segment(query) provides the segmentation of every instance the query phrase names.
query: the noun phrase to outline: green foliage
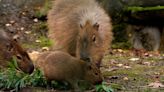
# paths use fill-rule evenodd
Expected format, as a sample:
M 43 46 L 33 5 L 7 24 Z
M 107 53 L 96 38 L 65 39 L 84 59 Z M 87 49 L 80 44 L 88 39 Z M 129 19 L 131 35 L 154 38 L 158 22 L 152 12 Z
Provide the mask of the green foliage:
M 18 66 L 15 58 L 15 56 L 11 62 L 10 64 L 9 62 L 9 68 L 1 70 L 0 71 L 0 90 L 8 90 L 17 91 L 15 92 L 19 91 L 19 89 L 30 86 L 31 87 L 43 87 L 45 88 L 50 87 L 60 89 L 69 89 L 70 87 L 64 84 L 59 82 L 53 81 L 50 82 L 46 80 L 43 74 L 39 69 L 35 69 L 35 71 L 31 74 L 27 74 L 23 72 L 18 70 Z
M 116 49 L 117 48 L 124 49 L 128 49 L 132 47 L 130 41 L 129 40 L 128 31 L 127 33 L 126 28 L 127 24 L 123 23 L 115 25 L 114 24 L 113 31 L 114 35 L 114 39 L 112 43 L 113 43 L 112 46 L 112 48 Z
M 35 33 L 39 34 L 40 35 L 45 36 L 48 30 L 47 25 L 47 23 L 43 21 L 39 21 L 39 22 L 33 25 L 32 28 L 32 32 Z
M 47 15 L 48 10 L 51 8 L 51 4 L 50 0 L 46 0 L 44 6 L 38 11 L 36 11 L 35 16 L 38 18 L 40 18 Z
M 141 7 L 137 6 L 133 6 L 131 7 L 127 7 L 126 11 L 127 10 L 128 11 L 137 12 L 142 11 L 146 11 L 159 10 L 163 10 L 164 8 L 164 6 L 160 6 L 148 7 Z
M 43 75 L 43 73 L 38 69 L 37 69 L 30 75 L 16 69 L 18 69 L 18 64 L 17 66 L 16 60 L 14 57 L 12 61 L 11 62 L 10 64 L 9 62 L 9 68 L 1 70 L 0 71 L 0 89 L 8 90 L 12 90 L 11 89 L 15 91 L 17 91 L 21 88 L 29 86 L 42 86 L 42 87 L 47 85 L 47 82 Z
M 9 68 L 4 71 L 1 71 L 0 74 L 0 88 L 3 89 L 8 90 L 12 90 L 10 89 L 17 91 L 21 88 L 29 86 L 42 86 L 42 87 L 47 85 L 47 81 L 44 79 L 43 75 L 40 70 L 36 69 L 38 70 L 36 70 L 30 75 L 17 70 L 14 68 Z
M 114 42 L 116 43 L 112 44 L 112 48 L 115 49 L 127 49 L 132 48 L 132 46 L 130 42 L 128 41 L 126 42 Z
M 104 81 L 101 85 L 97 85 L 96 88 L 96 92 L 115 92 L 113 90 L 110 86 L 106 85 L 106 83 Z
M 40 46 L 45 47 L 47 46 L 48 47 L 52 45 L 52 41 L 46 37 L 42 36 L 38 38 L 40 39 L 38 40 L 42 41 L 40 42 Z

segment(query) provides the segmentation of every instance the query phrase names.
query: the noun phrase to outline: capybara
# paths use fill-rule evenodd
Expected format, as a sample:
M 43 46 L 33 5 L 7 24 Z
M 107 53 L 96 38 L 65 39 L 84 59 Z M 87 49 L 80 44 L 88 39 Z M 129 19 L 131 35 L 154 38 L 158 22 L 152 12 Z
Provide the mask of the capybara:
M 95 0 L 55 0 L 52 8 L 48 13 L 48 25 L 49 31 L 48 35 L 51 40 L 52 40 L 54 44 L 52 47 L 53 50 L 59 50 L 67 52 L 73 56 L 75 56 L 85 61 L 92 61 L 96 63 L 99 66 L 104 54 L 110 47 L 110 46 L 112 39 L 112 31 L 111 19 Z
M 0 54 L 0 68 L 4 68 L 8 66 L 9 62 L 14 57 L 16 57 L 17 65 L 18 63 L 18 68 L 20 68 L 23 72 L 28 73 L 32 73 L 34 69 L 34 66 L 26 51 L 27 50 L 24 50 L 18 42 L 18 41 L 10 37 L 9 36 L 5 31 L 6 30 L 0 29 L 0 51 L 1 49 Z
M 100 71 L 95 64 L 91 62 L 87 62 L 74 57 L 69 54 L 65 52 L 59 51 L 46 51 L 48 52 L 43 52 L 38 58 L 35 62 L 34 65 L 38 68 L 40 68 L 43 72 L 46 78 L 49 80 L 64 81 L 70 83 L 70 84 L 75 90 L 78 89 L 78 84 L 80 80 L 86 81 L 92 84 L 97 84 L 102 82 L 103 78 Z
M 132 44 L 135 49 L 144 49 L 150 51 L 158 51 L 158 50 L 160 46 L 160 42 L 161 38 L 160 29 L 158 27 L 146 26 L 138 26 L 132 25 L 134 26 L 128 26 L 128 31 L 129 29 L 132 33 L 132 37 L 131 40 Z

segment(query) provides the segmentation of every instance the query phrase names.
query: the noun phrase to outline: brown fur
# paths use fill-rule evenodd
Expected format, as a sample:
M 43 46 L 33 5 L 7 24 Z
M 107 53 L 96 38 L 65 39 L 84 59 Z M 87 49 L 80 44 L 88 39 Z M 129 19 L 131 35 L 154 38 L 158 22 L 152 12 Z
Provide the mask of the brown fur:
M 91 64 L 90 62 L 85 62 L 74 57 L 73 57 L 67 53 L 60 51 L 48 51 L 50 52 L 45 52 L 41 54 L 38 58 L 35 63 L 36 67 L 38 67 L 43 71 L 45 76 L 48 80 L 65 81 L 66 81 L 71 84 L 74 89 L 78 88 L 78 84 L 79 80 L 85 80 L 93 84 L 102 82 L 102 76 L 100 71 L 96 66 L 95 64 Z
M 18 66 L 18 68 L 19 68 L 23 71 L 27 73 L 33 73 L 31 72 L 35 69 L 34 68 L 33 64 L 26 51 L 26 50 L 23 49 L 19 43 L 15 40 L 11 38 L 5 33 L 3 29 L 0 29 L 0 51 L 1 49 L 0 56 L 0 67 L 3 68 L 7 67 L 9 63 L 13 57 L 16 57 L 17 62 Z
M 49 11 L 48 16 L 49 37 L 55 43 L 52 47 L 53 50 L 59 50 L 67 52 L 72 55 L 84 60 L 88 59 L 95 62 L 96 64 L 100 65 L 100 62 L 104 54 L 110 47 L 110 46 L 112 39 L 112 34 L 111 29 L 112 31 L 112 26 L 110 22 L 110 18 L 108 16 L 104 11 L 97 3 L 95 0 L 55 0 L 52 9 Z

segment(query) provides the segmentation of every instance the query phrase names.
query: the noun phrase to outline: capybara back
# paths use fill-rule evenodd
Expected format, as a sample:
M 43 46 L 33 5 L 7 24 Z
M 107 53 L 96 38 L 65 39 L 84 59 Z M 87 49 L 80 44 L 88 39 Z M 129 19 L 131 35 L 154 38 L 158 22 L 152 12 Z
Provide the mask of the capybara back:
M 86 62 L 82 60 L 76 58 L 72 56 L 65 52 L 59 51 L 49 51 L 41 54 L 38 58 L 35 63 L 35 66 L 41 69 L 43 72 L 45 76 L 48 80 L 65 81 L 70 83 L 73 87 L 77 87 L 80 80 L 84 80 L 89 82 L 93 84 L 100 83 L 101 83 L 103 78 L 102 77 L 100 70 L 98 69 L 96 65 L 90 62 Z

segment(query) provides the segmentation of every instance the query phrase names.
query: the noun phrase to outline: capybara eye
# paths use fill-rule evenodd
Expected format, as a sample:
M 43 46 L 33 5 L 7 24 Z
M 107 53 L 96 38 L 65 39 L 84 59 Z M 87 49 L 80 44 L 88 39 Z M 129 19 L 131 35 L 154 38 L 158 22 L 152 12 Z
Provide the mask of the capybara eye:
M 21 60 L 23 58 L 19 55 L 15 56 L 17 57 L 17 59 Z
M 99 25 L 100 24 L 96 23 L 92 26 L 98 31 L 99 27 Z
M 96 36 L 94 34 L 92 37 L 92 41 L 95 42 L 96 40 Z
M 98 73 L 95 73 L 95 75 L 98 75 Z
M 93 69 L 91 68 L 93 67 L 89 66 L 89 70 Z

